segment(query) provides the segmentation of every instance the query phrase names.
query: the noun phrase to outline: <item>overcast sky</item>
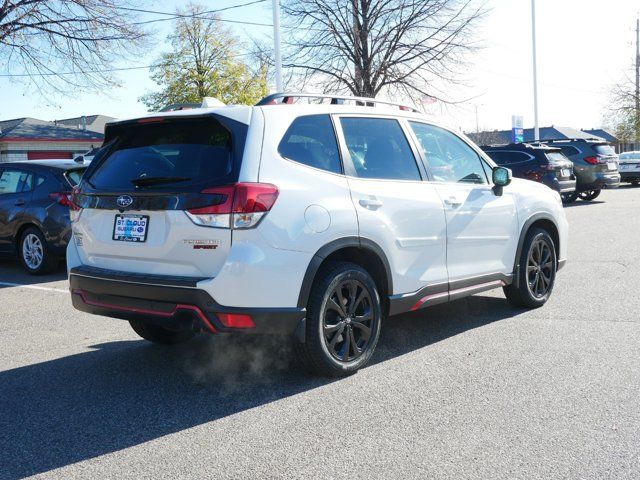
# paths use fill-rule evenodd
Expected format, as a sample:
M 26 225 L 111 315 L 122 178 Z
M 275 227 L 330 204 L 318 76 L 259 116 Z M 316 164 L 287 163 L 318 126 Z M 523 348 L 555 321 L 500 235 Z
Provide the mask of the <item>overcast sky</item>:
M 541 126 L 554 125 L 588 128 L 601 126 L 611 84 L 620 80 L 625 71 L 630 74 L 634 59 L 635 19 L 640 9 L 640 0 L 536 0 L 538 33 L 539 105 Z M 526 128 L 533 125 L 531 14 L 531 0 L 489 0 L 490 11 L 478 30 L 477 37 L 484 48 L 469 60 L 470 64 L 461 78 L 467 86 L 450 89 L 450 100 L 465 101 L 455 106 L 437 104 L 426 107 L 429 112 L 443 122 L 468 131 L 476 129 L 476 106 L 480 129 L 510 129 L 511 115 L 523 115 Z M 127 117 L 145 113 L 145 108 L 137 99 L 154 87 L 146 69 L 120 73 L 121 87 L 99 94 L 80 94 L 72 98 L 56 98 L 47 100 L 9 79 L 0 78 L 0 120 L 28 116 L 47 120 L 99 113 L 115 117 Z M 268 23 L 272 21 L 269 2 L 229 11 L 222 18 Z M 152 64 L 165 48 L 164 41 L 170 27 L 169 21 L 156 24 L 156 46 L 134 66 Z M 241 37 L 253 36 L 271 41 L 271 28 L 233 25 L 233 29 Z M 179 0 L 157 0 L 150 9 L 172 11 Z M 204 0 L 204 4 L 211 9 L 242 3 L 237 0 Z

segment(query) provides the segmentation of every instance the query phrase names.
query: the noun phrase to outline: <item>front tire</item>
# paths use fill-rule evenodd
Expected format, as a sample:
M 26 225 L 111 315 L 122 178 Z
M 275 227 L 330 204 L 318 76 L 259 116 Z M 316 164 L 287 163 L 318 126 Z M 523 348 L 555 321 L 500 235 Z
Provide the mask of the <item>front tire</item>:
M 546 230 L 539 228 L 533 228 L 527 234 L 520 257 L 517 287 L 513 284 L 503 288 L 507 300 L 515 307 L 538 308 L 544 305 L 550 297 L 554 286 L 557 269 L 557 260 L 554 242 Z
M 561 194 L 561 197 L 564 204 L 570 204 L 576 201 L 578 197 L 578 194 L 574 191 L 575 192 Z
M 141 320 L 130 320 L 129 322 L 132 328 L 140 337 L 153 343 L 168 345 L 173 345 L 187 341 L 192 338 L 195 334 L 192 330 L 188 329 L 172 330 L 161 326 L 148 323 Z
M 382 318 L 382 309 L 379 294 L 374 281 L 368 272 L 356 264 L 344 262 L 333 262 L 321 269 L 312 288 L 307 310 L 305 338 L 303 343 L 295 337 L 294 342 L 295 349 L 302 363 L 308 370 L 324 376 L 339 377 L 353 374 L 368 363 L 376 347 L 380 334 Z
M 586 201 L 591 201 L 598 197 L 601 193 L 601 189 L 596 189 L 592 190 L 587 190 L 579 193 L 578 195 L 581 200 Z
M 30 274 L 35 275 L 42 275 L 53 271 L 58 265 L 59 259 L 52 254 L 48 247 L 44 236 L 38 228 L 34 227 L 27 227 L 21 235 L 18 249 L 21 263 L 26 271 Z

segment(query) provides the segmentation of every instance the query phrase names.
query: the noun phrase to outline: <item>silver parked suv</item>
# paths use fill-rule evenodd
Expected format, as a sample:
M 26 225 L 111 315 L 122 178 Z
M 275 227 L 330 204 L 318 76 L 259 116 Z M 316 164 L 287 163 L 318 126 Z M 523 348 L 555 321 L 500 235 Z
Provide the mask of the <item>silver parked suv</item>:
M 600 139 L 568 139 L 566 140 L 549 140 L 544 142 L 561 150 L 574 164 L 574 172 L 577 180 L 575 193 L 563 195 L 563 200 L 568 203 L 575 201 L 578 197 L 583 200 L 590 201 L 598 197 L 603 188 L 618 188 L 621 179 L 618 167 L 618 157 L 611 145 Z

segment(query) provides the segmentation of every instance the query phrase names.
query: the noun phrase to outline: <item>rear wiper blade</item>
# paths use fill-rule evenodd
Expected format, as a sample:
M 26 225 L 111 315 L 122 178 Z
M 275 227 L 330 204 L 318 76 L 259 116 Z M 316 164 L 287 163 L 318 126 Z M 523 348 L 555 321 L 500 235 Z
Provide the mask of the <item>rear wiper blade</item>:
M 140 178 L 132 179 L 130 180 L 136 187 L 141 186 L 145 186 L 163 184 L 175 183 L 187 181 L 192 179 L 188 177 L 142 177 Z

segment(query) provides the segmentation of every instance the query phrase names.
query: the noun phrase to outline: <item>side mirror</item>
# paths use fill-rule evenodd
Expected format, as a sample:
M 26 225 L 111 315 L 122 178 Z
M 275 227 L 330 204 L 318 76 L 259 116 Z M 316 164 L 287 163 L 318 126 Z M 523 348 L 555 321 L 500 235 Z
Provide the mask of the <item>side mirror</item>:
M 510 169 L 503 167 L 495 167 L 492 172 L 492 179 L 494 186 L 494 191 L 497 196 L 502 195 L 502 188 L 510 184 L 512 180 L 512 172 Z

